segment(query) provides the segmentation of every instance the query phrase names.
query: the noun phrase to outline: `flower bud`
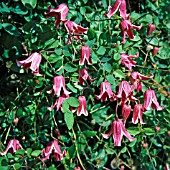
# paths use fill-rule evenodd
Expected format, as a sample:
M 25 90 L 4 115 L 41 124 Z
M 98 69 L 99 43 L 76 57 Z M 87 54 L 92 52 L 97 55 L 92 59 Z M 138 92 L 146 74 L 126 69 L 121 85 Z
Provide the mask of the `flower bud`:
M 148 147 L 148 143 L 143 143 L 143 148 L 147 149 L 146 148 Z
M 157 27 L 153 24 L 149 24 L 148 27 L 147 34 L 148 38 L 151 34 L 156 28 Z
M 170 138 L 170 130 L 168 130 L 168 135 Z
M 158 47 L 154 47 L 152 52 L 152 56 L 154 56 L 158 53 L 159 49 Z
M 156 126 L 155 129 L 156 132 L 159 132 L 160 131 L 160 127 L 158 126 Z
M 14 118 L 13 122 L 16 126 L 19 120 L 18 118 Z

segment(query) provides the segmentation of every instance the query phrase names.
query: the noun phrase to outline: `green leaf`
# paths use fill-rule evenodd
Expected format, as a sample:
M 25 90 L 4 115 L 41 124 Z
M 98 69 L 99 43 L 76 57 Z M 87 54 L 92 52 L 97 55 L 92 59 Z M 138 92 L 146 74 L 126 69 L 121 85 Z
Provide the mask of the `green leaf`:
M 103 66 L 104 70 L 110 73 L 112 69 L 112 68 L 111 64 L 107 63 L 106 62 Z
M 97 55 L 93 52 L 91 53 L 92 61 L 93 65 L 94 64 L 98 62 L 99 59 Z
M 26 8 L 30 9 L 34 9 L 36 7 L 37 1 L 38 0 L 21 0 L 21 1 Z
M 79 102 L 77 98 L 73 97 L 71 97 L 67 99 L 66 100 L 70 106 L 74 107 L 78 107 L 79 106 Z
M 62 59 L 62 57 L 57 55 L 53 53 L 53 55 L 52 53 L 48 59 L 49 62 L 52 63 L 56 63 L 57 61 Z
M 155 133 L 155 132 L 154 128 L 143 128 L 143 132 L 147 135 L 154 135 Z
M 10 34 L 14 36 L 19 36 L 20 34 L 17 28 L 13 25 L 9 23 L 6 23 L 2 24 L 2 25 L 5 30 L 6 31 Z
M 92 137 L 96 135 L 98 133 L 95 131 L 86 130 L 84 131 L 83 132 L 86 137 Z
M 123 153 L 125 153 L 127 149 L 125 145 L 121 150 L 120 152 Z
M 19 150 L 17 150 L 15 154 L 23 155 L 25 152 L 25 150 L 21 149 Z
M 73 87 L 69 82 L 67 85 L 68 89 L 70 89 L 73 93 L 77 93 L 77 89 Z
M 119 79 L 125 78 L 124 73 L 119 69 L 116 70 L 112 73 L 116 76 L 115 77 L 121 78 Z
M 71 66 L 71 65 L 67 63 L 64 67 L 64 69 L 68 72 L 74 72 L 78 69 Z
M 114 53 L 114 58 L 116 61 L 120 59 L 120 55 L 121 54 L 117 53 L 115 55 Z
M 3 13 L 10 13 L 10 10 L 9 9 L 3 1 L 2 3 L 2 7 L 0 7 L 0 12 Z
M 127 145 L 130 147 L 132 147 L 136 144 L 137 140 L 132 141 L 130 144 Z
M 71 111 L 68 111 L 64 112 L 64 119 L 69 130 L 71 130 L 73 126 L 74 122 L 74 120 L 73 113 Z
M 111 84 L 115 84 L 115 79 L 113 75 L 109 75 L 107 76 L 106 77 L 107 81 Z
M 19 163 L 15 163 L 14 166 L 15 169 L 20 169 L 22 165 Z
M 29 12 L 28 11 L 22 4 L 17 4 L 15 8 L 10 8 L 11 11 L 17 14 L 21 15 L 25 15 Z
M 37 157 L 37 155 L 38 157 L 41 152 L 41 150 L 34 150 L 31 154 L 31 156 Z
M 88 35 L 89 40 L 94 39 L 96 37 L 96 33 L 94 29 L 90 28 L 88 30 L 87 36 Z
M 127 128 L 128 133 L 130 133 L 130 134 L 135 136 L 136 135 L 140 133 L 139 129 L 136 127 L 131 127 Z
M 101 45 L 97 51 L 97 54 L 100 55 L 104 55 L 106 51 L 106 49 L 102 46 Z

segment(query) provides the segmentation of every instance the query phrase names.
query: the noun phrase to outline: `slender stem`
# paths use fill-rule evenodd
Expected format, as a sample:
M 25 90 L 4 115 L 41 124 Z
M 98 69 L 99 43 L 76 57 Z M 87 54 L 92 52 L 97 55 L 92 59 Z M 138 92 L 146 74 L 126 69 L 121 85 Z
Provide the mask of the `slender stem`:
M 9 134 L 11 127 L 11 125 L 10 125 L 7 132 L 5 139 L 4 144 L 6 144 L 7 138 Z

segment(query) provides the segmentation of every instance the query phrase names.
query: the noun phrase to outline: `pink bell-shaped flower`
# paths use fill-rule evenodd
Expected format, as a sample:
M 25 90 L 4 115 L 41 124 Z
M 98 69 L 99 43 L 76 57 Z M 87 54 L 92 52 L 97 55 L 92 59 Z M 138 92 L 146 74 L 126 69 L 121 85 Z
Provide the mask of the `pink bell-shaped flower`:
M 120 16 L 123 18 L 126 18 L 126 1 L 124 0 L 116 0 L 112 7 L 109 7 L 109 11 L 108 14 L 105 15 L 109 18 L 111 18 L 111 16 L 115 14 L 118 10 L 118 8 L 120 12 Z
M 7 153 L 9 150 L 12 154 L 16 152 L 17 150 L 22 149 L 23 149 L 23 148 L 20 143 L 17 139 L 13 139 L 9 141 L 6 149 L 4 152 L 0 152 L 0 156 L 1 154 L 2 156 L 7 154 Z
M 68 5 L 62 4 L 60 4 L 57 8 L 53 9 L 52 9 L 50 4 L 48 7 L 49 12 L 45 14 L 47 18 L 48 16 L 48 18 L 51 17 L 55 17 L 56 19 L 55 24 L 58 29 L 60 22 L 65 21 L 66 15 L 67 17 L 68 11 L 69 10 L 67 6 Z
M 21 61 L 18 61 L 17 59 L 17 65 L 22 67 L 26 69 L 31 69 L 33 71 L 34 75 L 38 76 L 42 76 L 41 75 L 39 72 L 39 68 L 42 58 L 42 56 L 38 53 L 36 52 L 34 53 L 26 59 Z
M 84 85 L 84 82 L 88 80 L 91 81 L 95 81 L 89 77 L 91 76 L 89 76 L 86 68 L 82 68 L 84 69 L 78 71 L 79 77 L 78 78 L 81 85 Z
M 105 81 L 101 83 L 100 88 L 100 95 L 96 95 L 96 97 L 99 101 L 101 98 L 101 102 L 106 101 L 107 101 L 107 97 L 108 98 L 112 101 L 115 99 L 115 95 L 112 90 L 111 87 L 110 83 Z
M 159 52 L 159 48 L 158 47 L 154 47 L 152 52 L 152 56 L 154 56 Z
M 136 124 L 138 123 L 138 119 L 142 125 L 143 124 L 144 124 L 142 117 L 142 115 L 144 111 L 144 109 L 142 105 L 140 104 L 136 104 L 134 107 L 132 121 L 135 125 Z
M 132 101 L 138 100 L 133 96 L 133 92 L 131 87 L 127 81 L 122 81 L 119 86 L 119 88 L 117 98 L 120 98 L 121 100 L 121 105 L 125 105 L 124 104 L 128 98 Z
M 65 22 L 64 20 L 64 25 L 67 31 L 67 32 L 69 35 L 68 39 L 67 44 L 70 44 L 72 39 L 73 38 L 77 40 L 80 40 L 81 39 L 80 34 L 84 34 L 82 33 L 86 34 L 88 30 L 88 28 L 85 28 L 81 26 L 76 24 L 75 22 L 66 20 Z
M 81 49 L 81 57 L 79 63 L 79 65 L 84 65 L 85 62 L 90 65 L 91 64 L 90 59 L 90 48 L 87 46 L 82 46 Z
M 148 89 L 150 90 L 146 90 L 144 96 L 144 109 L 146 110 L 150 110 L 150 106 L 151 107 L 154 109 L 159 110 L 157 111 L 162 110 L 165 108 L 162 106 L 160 106 L 157 100 L 154 90 Z
M 83 115 L 88 116 L 88 113 L 86 109 L 86 100 L 85 96 L 80 96 L 79 95 L 78 100 L 80 104 L 78 107 L 77 114 L 77 116 L 81 116 L 81 114 L 85 114 Z
M 133 60 L 131 59 L 136 58 L 140 57 L 139 56 L 139 53 L 134 54 L 136 55 L 131 56 L 124 53 L 120 53 L 121 59 L 121 64 L 128 68 L 128 70 L 131 70 L 133 66 L 137 65 L 135 64 L 137 63 Z
M 63 76 L 62 75 L 56 76 L 54 78 L 54 84 L 52 89 L 46 92 L 50 94 L 51 93 L 54 91 L 54 94 L 58 96 L 60 96 L 61 90 L 63 90 L 63 92 L 65 95 L 66 96 L 70 96 L 68 95 L 72 92 L 69 92 L 66 88 L 65 84 L 65 80 Z
M 106 139 L 108 139 L 113 133 L 114 146 L 121 146 L 121 142 L 123 137 L 123 135 L 131 141 L 133 141 L 137 139 L 135 138 L 134 138 L 127 132 L 125 127 L 121 119 L 117 119 L 113 121 L 111 127 L 110 131 L 106 134 L 102 134 L 102 136 Z
M 156 28 L 157 27 L 153 24 L 149 24 L 148 26 L 147 33 L 148 38 Z
M 41 154 L 45 157 L 41 158 L 41 161 L 45 162 L 44 161 L 48 159 L 49 159 L 51 154 L 53 154 L 57 161 L 59 161 L 63 159 L 63 158 L 66 154 L 66 150 L 65 150 L 62 152 L 61 153 L 60 146 L 59 147 L 58 142 L 55 140 L 51 141 L 47 146 L 47 147 L 42 150 L 41 153 Z
M 148 80 L 152 78 L 153 78 L 154 75 L 151 73 L 150 76 L 145 76 L 137 72 L 132 72 L 130 76 L 130 80 L 134 88 L 137 89 L 138 93 L 140 91 L 142 91 L 142 86 L 141 81 L 144 80 Z
M 135 38 L 134 37 L 133 30 L 132 29 L 140 30 L 142 28 L 142 24 L 139 26 L 133 25 L 131 21 L 130 22 L 130 18 L 128 14 L 127 17 L 127 18 L 121 21 L 120 26 L 122 37 L 123 40 L 122 40 L 121 44 L 124 44 L 126 41 L 126 36 L 131 39 Z
M 122 107 L 122 116 L 124 121 L 126 121 L 130 114 L 131 110 L 131 105 L 124 104 Z
M 56 101 L 53 106 L 49 107 L 47 107 L 49 111 L 52 111 L 54 108 L 55 106 L 57 109 L 57 111 L 61 109 L 62 105 L 62 103 L 63 103 L 65 99 L 69 98 L 69 95 L 65 96 L 67 95 L 63 94 L 61 96 L 56 99 Z

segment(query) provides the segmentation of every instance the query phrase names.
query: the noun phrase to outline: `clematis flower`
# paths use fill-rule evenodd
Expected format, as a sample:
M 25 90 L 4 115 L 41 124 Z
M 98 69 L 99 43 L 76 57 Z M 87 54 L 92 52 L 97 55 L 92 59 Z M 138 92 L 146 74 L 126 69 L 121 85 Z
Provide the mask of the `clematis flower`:
M 156 28 L 157 27 L 153 24 L 149 24 L 148 26 L 147 33 L 148 38 Z
M 58 144 L 59 143 L 55 140 L 51 141 L 47 146 L 47 147 L 42 150 L 41 153 L 44 157 L 45 158 L 41 158 L 41 162 L 42 160 L 43 162 L 48 159 L 49 159 L 51 154 L 53 154 L 57 161 L 59 161 L 63 159 L 63 158 L 66 154 L 66 150 L 63 151 L 63 153 L 61 152 L 60 147 Z
M 92 63 L 88 60 L 90 60 L 90 48 L 87 46 L 82 46 L 81 49 L 81 57 L 79 63 L 79 65 L 84 65 L 84 64 L 86 60 L 87 64 L 91 65 L 90 64 Z
M 124 104 L 122 108 L 122 116 L 124 121 L 126 121 L 130 114 L 131 110 L 131 105 Z
M 51 17 L 55 17 L 56 18 L 55 23 L 56 27 L 58 28 L 60 23 L 63 21 L 65 21 L 66 15 L 67 17 L 68 11 L 69 10 L 67 6 L 68 5 L 62 4 L 60 4 L 57 8 L 53 9 L 52 9 L 50 4 L 48 7 L 49 12 L 45 14 L 47 18 L 48 16 L 48 18 Z
M 99 101 L 101 98 L 101 102 L 106 101 L 107 101 L 107 96 L 111 101 L 115 99 L 115 95 L 112 90 L 111 87 L 110 83 L 105 81 L 101 83 L 100 88 L 100 95 L 96 95 L 96 97 Z
M 78 100 L 80 104 L 78 107 L 77 114 L 77 116 L 81 116 L 81 114 L 85 114 L 83 115 L 88 116 L 88 113 L 86 109 L 86 100 L 85 96 L 80 96 L 79 95 Z
M 57 110 L 57 111 L 61 109 L 62 103 L 63 103 L 65 99 L 69 98 L 69 95 L 65 96 L 67 95 L 63 94 L 58 98 L 57 97 L 56 101 L 53 106 L 49 107 L 47 107 L 49 111 L 52 111 L 56 106 Z
M 154 109 L 158 110 L 162 110 L 165 108 L 162 106 L 160 106 L 157 100 L 154 90 L 148 89 L 150 90 L 146 90 L 144 96 L 144 109 L 146 110 L 150 110 L 150 106 L 151 107 Z
M 79 77 L 78 78 L 81 85 L 84 85 L 84 83 L 86 80 L 93 81 L 95 81 L 89 77 L 91 76 L 89 76 L 86 68 L 82 68 L 84 69 L 78 71 Z
M 142 125 L 143 124 L 144 124 L 142 117 L 142 115 L 144 111 L 144 109 L 142 105 L 140 104 L 136 104 L 134 107 L 133 115 L 132 120 L 133 123 L 136 124 L 138 123 L 138 119 Z
M 122 81 L 119 86 L 119 88 L 117 98 L 120 98 L 121 100 L 121 105 L 123 105 L 126 101 L 128 98 L 132 101 L 138 100 L 133 96 L 133 92 L 131 87 L 127 81 Z
M 134 54 L 136 55 L 131 56 L 124 53 L 120 53 L 121 60 L 121 64 L 128 68 L 130 70 L 133 68 L 131 67 L 136 65 L 136 63 L 133 59 L 132 61 L 132 58 L 137 58 L 139 55 L 139 53 Z
M 152 52 L 152 56 L 154 56 L 158 53 L 159 49 L 158 47 L 154 47 Z
M 75 22 L 66 20 L 65 22 L 64 20 L 64 25 L 67 31 L 67 32 L 69 35 L 68 39 L 67 44 L 70 44 L 72 39 L 72 37 L 77 40 L 80 40 L 81 39 L 80 34 L 86 33 L 84 34 L 86 34 L 88 30 L 88 28 L 85 28 L 81 26 L 76 24 Z
M 132 72 L 130 76 L 130 80 L 134 88 L 135 87 L 139 93 L 139 91 L 142 91 L 142 87 L 141 80 L 147 80 L 153 78 L 154 75 L 151 73 L 150 76 L 145 76 L 137 72 Z
M 142 24 L 139 26 L 137 26 L 133 25 L 131 21 L 130 22 L 130 18 L 128 14 L 127 17 L 127 18 L 121 21 L 120 26 L 122 37 L 123 40 L 122 40 L 121 44 L 124 44 L 126 41 L 126 36 L 128 36 L 128 38 L 133 39 L 134 37 L 134 35 L 132 29 L 140 30 L 142 28 Z
M 36 52 L 34 53 L 25 60 L 21 61 L 18 61 L 17 59 L 17 65 L 20 66 L 21 66 L 26 69 L 31 69 L 33 71 L 34 75 L 39 76 L 41 76 L 41 74 L 39 74 L 39 68 L 42 58 L 42 56 L 38 53 Z
M 65 80 L 63 76 L 62 75 L 56 76 L 54 78 L 54 84 L 52 89 L 46 92 L 50 94 L 54 91 L 54 94 L 58 96 L 60 96 L 60 95 L 62 88 L 65 95 L 66 96 L 70 96 L 68 95 L 72 92 L 69 92 L 66 88 L 65 84 Z
M 75 169 L 73 170 L 80 170 L 82 169 L 78 166 L 73 168 Z
M 137 139 L 135 138 L 134 138 L 127 132 L 125 127 L 121 119 L 117 119 L 113 121 L 111 127 L 110 131 L 106 134 L 102 134 L 102 136 L 106 139 L 108 139 L 113 133 L 114 146 L 121 146 L 121 142 L 123 137 L 123 135 L 131 141 L 133 141 Z
M 109 7 L 109 11 L 108 14 L 105 15 L 109 18 L 113 17 L 111 16 L 114 15 L 118 10 L 119 8 L 120 14 L 120 15 L 122 18 L 126 18 L 126 1 L 124 0 L 116 0 L 113 6 L 111 7 Z
M 2 156 L 7 154 L 7 153 L 9 150 L 12 154 L 16 152 L 17 150 L 22 149 L 23 149 L 23 148 L 18 140 L 14 139 L 13 139 L 9 141 L 6 149 L 4 152 L 0 152 L 0 156 L 1 154 Z

